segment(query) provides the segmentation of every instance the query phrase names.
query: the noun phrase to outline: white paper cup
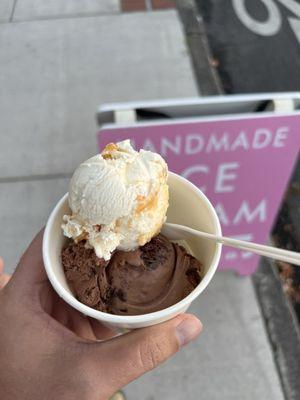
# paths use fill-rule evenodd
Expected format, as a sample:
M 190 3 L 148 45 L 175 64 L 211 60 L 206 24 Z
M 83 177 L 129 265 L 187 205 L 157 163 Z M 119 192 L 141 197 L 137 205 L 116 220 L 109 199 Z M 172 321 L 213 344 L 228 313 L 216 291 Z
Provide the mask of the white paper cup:
M 211 280 L 217 268 L 221 254 L 221 245 L 201 238 L 195 238 L 189 241 L 188 244 L 196 258 L 202 262 L 204 270 L 203 278 L 199 284 L 189 295 L 179 302 L 165 309 L 151 313 L 135 316 L 119 316 L 98 311 L 83 304 L 75 298 L 67 283 L 61 261 L 61 250 L 67 239 L 64 236 L 61 227 L 63 215 L 70 213 L 66 194 L 56 205 L 47 222 L 43 240 L 43 255 L 46 272 L 53 287 L 60 297 L 77 310 L 90 317 L 97 319 L 107 326 L 118 330 L 140 328 L 156 324 L 170 319 L 177 315 L 186 311 L 194 299 L 204 290 Z M 166 221 L 184 225 L 211 233 L 221 235 L 221 228 L 216 212 L 208 199 L 195 185 L 177 174 L 170 172 L 168 179 L 170 194 L 170 203 Z

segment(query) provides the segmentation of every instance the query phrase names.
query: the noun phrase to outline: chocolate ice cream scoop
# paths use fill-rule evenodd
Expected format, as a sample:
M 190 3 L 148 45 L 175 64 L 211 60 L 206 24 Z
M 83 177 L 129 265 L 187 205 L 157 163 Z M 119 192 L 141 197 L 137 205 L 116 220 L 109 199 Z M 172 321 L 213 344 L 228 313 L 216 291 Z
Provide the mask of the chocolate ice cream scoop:
M 106 262 L 102 259 L 97 258 L 93 249 L 86 249 L 83 241 L 77 244 L 72 241 L 62 252 L 62 260 L 68 282 L 81 302 L 98 310 L 120 315 L 140 315 L 164 309 L 176 303 L 188 295 L 199 283 L 201 279 L 201 264 L 182 247 L 177 244 L 170 242 L 167 238 L 160 234 L 145 245 L 133 251 L 116 251 L 110 261 Z

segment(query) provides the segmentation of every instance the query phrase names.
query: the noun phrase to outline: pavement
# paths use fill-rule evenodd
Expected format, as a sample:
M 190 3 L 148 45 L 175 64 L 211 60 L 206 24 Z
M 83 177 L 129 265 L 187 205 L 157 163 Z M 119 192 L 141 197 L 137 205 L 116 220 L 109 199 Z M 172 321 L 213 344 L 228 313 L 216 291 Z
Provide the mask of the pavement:
M 197 96 L 198 91 L 183 27 L 175 10 L 132 13 L 121 13 L 117 1 L 63 1 L 39 2 L 35 0 L 6 1 L 0 4 L 0 62 L 1 68 L 0 91 L 0 219 L 4 233 L 0 245 L 0 254 L 4 258 L 7 272 L 13 272 L 18 259 L 37 230 L 44 224 L 51 209 L 61 195 L 67 191 L 68 180 L 77 163 L 96 153 L 96 126 L 95 113 L 98 106 L 103 102 Z M 127 386 L 124 391 L 129 399 L 137 400 L 206 398 L 210 400 L 259 399 L 283 400 L 284 396 L 260 309 L 250 276 L 242 278 L 228 271 L 217 273 L 212 283 L 190 309 L 203 320 L 205 328 L 200 338 L 158 369 Z
M 197 90 L 192 75 L 192 68 L 185 44 L 182 28 L 174 11 L 161 12 L 65 18 L 6 23 L 0 24 L 0 63 L 2 67 L 1 78 L 0 114 L 1 126 L 1 147 L 3 155 L 0 159 L 0 166 L 2 186 L 1 209 L 6 228 L 5 238 L 0 247 L 0 254 L 4 255 L 9 270 L 13 269 L 21 253 L 36 230 L 42 225 L 56 200 L 67 190 L 67 177 L 80 162 L 95 154 L 96 148 L 96 122 L 95 115 L 98 105 L 104 102 L 173 97 L 196 96 Z M 10 245 L 14 237 L 15 246 Z

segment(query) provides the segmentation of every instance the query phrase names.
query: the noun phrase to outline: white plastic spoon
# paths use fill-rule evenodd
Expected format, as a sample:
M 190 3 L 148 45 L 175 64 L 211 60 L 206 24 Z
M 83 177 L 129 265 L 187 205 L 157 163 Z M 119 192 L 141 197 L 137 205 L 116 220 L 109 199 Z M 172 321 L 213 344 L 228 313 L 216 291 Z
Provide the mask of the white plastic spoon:
M 162 234 L 171 240 L 187 239 L 192 236 L 196 236 L 215 241 L 224 245 L 234 247 L 245 251 L 249 251 L 259 255 L 265 256 L 273 259 L 291 263 L 296 265 L 300 265 L 300 253 L 295 252 L 277 248 L 275 247 L 258 244 L 226 237 L 216 235 L 200 231 L 181 225 L 169 223 L 165 223 L 162 228 Z

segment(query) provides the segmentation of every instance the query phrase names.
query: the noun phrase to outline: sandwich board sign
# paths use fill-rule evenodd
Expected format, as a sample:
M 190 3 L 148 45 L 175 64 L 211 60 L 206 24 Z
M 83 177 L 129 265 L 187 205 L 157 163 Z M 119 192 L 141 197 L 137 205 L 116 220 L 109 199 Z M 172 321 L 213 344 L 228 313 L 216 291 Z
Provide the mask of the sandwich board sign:
M 120 141 L 129 138 L 137 149 L 142 148 L 160 153 L 166 161 L 170 170 L 183 176 L 191 181 L 205 193 L 214 205 L 221 223 L 223 235 L 264 244 L 268 241 L 268 237 L 280 206 L 287 185 L 297 159 L 300 147 L 300 111 L 295 111 L 282 113 L 275 112 L 243 113 L 187 118 L 176 118 L 115 124 L 103 124 L 98 134 L 99 149 L 103 148 L 107 143 Z M 258 257 L 249 252 L 224 247 L 220 264 L 221 269 L 233 269 L 242 275 L 253 274 L 258 264 Z

